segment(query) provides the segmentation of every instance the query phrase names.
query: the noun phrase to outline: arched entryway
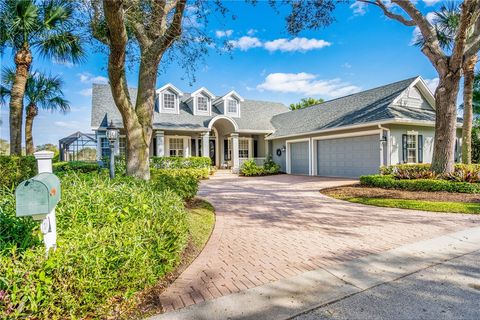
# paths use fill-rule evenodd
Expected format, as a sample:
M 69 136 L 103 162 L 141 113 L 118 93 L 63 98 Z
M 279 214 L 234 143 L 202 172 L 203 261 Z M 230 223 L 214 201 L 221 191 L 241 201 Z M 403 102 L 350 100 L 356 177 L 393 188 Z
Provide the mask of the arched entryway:
M 212 162 L 218 167 L 231 167 L 233 171 L 238 171 L 238 126 L 234 119 L 229 117 L 220 115 L 213 118 L 208 125 L 209 132 L 204 134 L 208 134 L 208 153 L 212 159 Z M 206 135 L 204 138 L 204 143 L 206 143 Z

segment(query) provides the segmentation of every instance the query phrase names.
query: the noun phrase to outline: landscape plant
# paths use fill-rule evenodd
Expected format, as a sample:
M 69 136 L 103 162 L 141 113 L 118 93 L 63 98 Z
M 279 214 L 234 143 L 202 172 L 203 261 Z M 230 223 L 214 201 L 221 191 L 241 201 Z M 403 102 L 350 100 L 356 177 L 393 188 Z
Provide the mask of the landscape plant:
M 26 156 L 22 157 L 16 156 L 0 156 L 0 189 L 5 188 L 11 189 L 17 186 L 21 182 L 34 176 L 37 174 L 37 162 L 33 156 Z

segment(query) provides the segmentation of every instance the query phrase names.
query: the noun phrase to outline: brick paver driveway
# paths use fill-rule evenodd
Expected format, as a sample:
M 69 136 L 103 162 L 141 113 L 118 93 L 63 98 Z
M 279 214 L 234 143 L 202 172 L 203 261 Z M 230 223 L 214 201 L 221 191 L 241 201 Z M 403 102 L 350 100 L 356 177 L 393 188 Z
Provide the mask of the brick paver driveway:
M 480 225 L 480 216 L 422 212 L 364 206 L 331 199 L 320 194 L 318 190 L 325 187 L 336 186 L 352 182 L 348 180 L 287 175 L 253 178 L 239 178 L 232 175 L 219 173 L 214 177 L 202 183 L 200 195 L 212 203 L 216 208 L 217 218 L 215 228 L 210 240 L 202 253 L 160 297 L 164 310 L 168 311 L 284 278 L 329 265 L 390 249 L 404 244 L 435 237 L 447 233 Z

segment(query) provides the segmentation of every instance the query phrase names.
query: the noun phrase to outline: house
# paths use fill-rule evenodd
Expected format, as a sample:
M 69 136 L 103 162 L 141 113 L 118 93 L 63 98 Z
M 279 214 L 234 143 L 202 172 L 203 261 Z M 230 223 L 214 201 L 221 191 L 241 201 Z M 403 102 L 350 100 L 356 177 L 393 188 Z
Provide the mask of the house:
M 184 93 L 170 83 L 157 90 L 153 125 L 154 131 L 151 152 L 152 156 L 210 156 L 217 167 L 230 167 L 235 173 L 243 161 L 253 157 L 259 164 L 269 154 L 285 173 L 339 177 L 356 177 L 366 174 L 378 173 L 379 166 L 402 163 L 431 163 L 433 149 L 435 117 L 434 97 L 421 77 L 415 77 L 328 101 L 301 110 L 289 111 L 283 104 L 263 101 L 247 100 L 234 91 L 218 97 L 205 88 L 201 88 L 191 93 Z M 122 120 L 114 104 L 108 85 L 93 85 L 92 126 L 96 132 L 98 141 L 97 154 L 99 158 L 108 154 L 109 150 L 105 132 L 108 122 L 113 121 L 116 126 L 122 127 Z M 122 136 L 115 147 L 116 153 L 125 153 L 125 140 Z M 455 155 L 459 158 L 460 148 L 461 124 L 459 122 Z M 135 89 L 131 89 L 131 97 L 135 97 Z

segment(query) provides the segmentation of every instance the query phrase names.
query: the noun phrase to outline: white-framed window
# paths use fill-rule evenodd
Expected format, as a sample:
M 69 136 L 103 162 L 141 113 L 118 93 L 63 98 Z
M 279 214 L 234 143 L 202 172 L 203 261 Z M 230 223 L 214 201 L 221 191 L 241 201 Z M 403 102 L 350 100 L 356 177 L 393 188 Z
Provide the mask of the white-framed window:
M 119 152 L 120 156 L 125 156 L 126 154 L 126 137 L 119 137 Z
M 228 113 L 237 114 L 238 110 L 238 104 L 237 100 L 233 99 L 228 99 L 227 102 L 227 111 Z
M 203 112 L 207 112 L 208 110 L 208 98 L 207 98 L 204 96 L 199 96 L 195 99 L 197 99 L 197 110 Z
M 175 109 L 175 94 L 174 94 L 170 92 L 165 92 L 162 94 L 163 102 L 163 107 L 164 109 L 173 110 Z
M 407 163 L 417 163 L 418 161 L 417 153 L 418 151 L 418 135 L 416 134 L 407 134 Z
M 249 158 L 249 140 L 247 139 L 239 139 L 239 158 Z
M 101 154 L 102 158 L 106 157 L 110 157 L 110 144 L 107 138 L 106 137 L 102 137 L 101 140 Z
M 183 157 L 184 155 L 184 139 L 182 138 L 169 138 L 169 155 L 175 157 Z

